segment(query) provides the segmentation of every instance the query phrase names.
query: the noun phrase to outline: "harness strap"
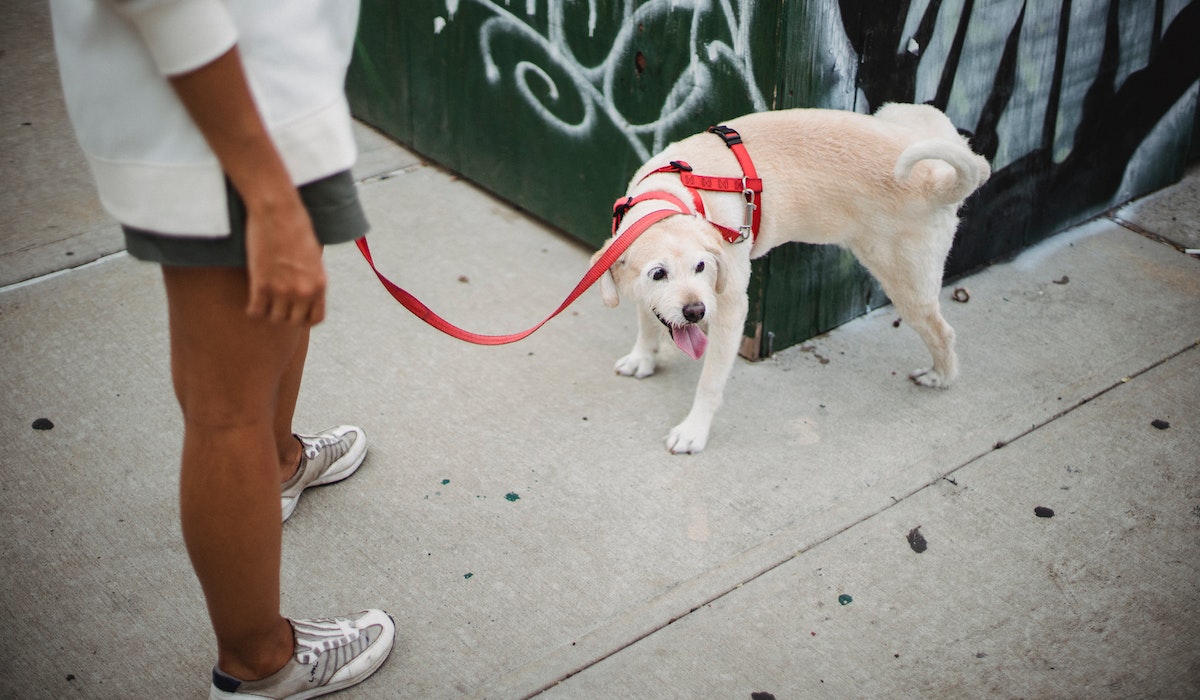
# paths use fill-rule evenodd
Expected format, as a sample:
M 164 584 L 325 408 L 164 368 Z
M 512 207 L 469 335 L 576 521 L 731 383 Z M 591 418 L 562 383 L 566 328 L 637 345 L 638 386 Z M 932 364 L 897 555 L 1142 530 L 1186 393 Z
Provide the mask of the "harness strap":
M 729 127 L 721 125 L 710 127 L 707 131 L 720 136 L 736 157 L 743 172 L 743 178 L 697 175 L 686 161 L 673 161 L 648 173 L 643 179 L 662 173 L 678 174 L 683 185 L 691 192 L 696 213 L 708 220 L 699 190 L 738 193 L 742 194 L 746 202 L 746 213 L 741 226 L 735 229 L 709 220 L 727 242 L 738 243 L 750 238 L 757 238 L 761 223 L 761 196 L 763 184 L 737 131 Z M 614 234 L 620 218 L 614 220 Z
M 641 217 L 614 241 L 610 245 L 556 310 L 535 326 L 521 332 L 504 335 L 485 335 L 464 330 L 443 319 L 415 297 L 391 281 L 378 270 L 374 262 L 365 235 L 356 241 L 357 247 L 379 280 L 392 297 L 413 314 L 432 327 L 455 338 L 480 345 L 499 345 L 512 343 L 526 338 L 564 310 L 603 275 L 641 234 L 658 221 L 677 214 L 690 214 L 689 209 L 676 197 L 666 192 L 646 193 L 656 195 L 629 199 L 627 210 L 638 203 L 652 199 L 662 200 L 672 204 L 675 208 L 655 210 Z M 624 204 L 624 200 L 618 200 L 613 210 Z
M 760 228 L 762 208 L 761 203 L 762 182 L 758 175 L 751 159 L 737 131 L 725 125 L 719 125 L 708 128 L 709 132 L 718 135 L 735 156 L 743 172 L 744 179 L 747 184 L 744 192 L 747 197 L 747 204 L 754 207 L 752 214 L 752 234 L 756 239 Z M 757 182 L 757 188 L 749 186 L 752 181 Z

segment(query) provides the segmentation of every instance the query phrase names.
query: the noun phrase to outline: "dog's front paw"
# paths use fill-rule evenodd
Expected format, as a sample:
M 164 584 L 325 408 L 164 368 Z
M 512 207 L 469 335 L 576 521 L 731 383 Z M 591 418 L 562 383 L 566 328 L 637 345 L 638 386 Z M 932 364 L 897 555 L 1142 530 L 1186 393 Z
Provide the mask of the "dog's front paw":
M 932 368 L 915 371 L 908 376 L 917 385 L 934 388 L 946 389 L 950 387 L 950 381 L 941 374 Z
M 706 446 L 708 434 L 708 426 L 695 426 L 686 420 L 672 429 L 666 440 L 666 445 L 669 451 L 674 454 L 695 454 L 701 452 Z
M 625 376 L 632 376 L 640 379 L 652 375 L 655 369 L 655 358 L 653 353 L 647 353 L 633 352 L 619 359 L 614 366 L 616 373 Z

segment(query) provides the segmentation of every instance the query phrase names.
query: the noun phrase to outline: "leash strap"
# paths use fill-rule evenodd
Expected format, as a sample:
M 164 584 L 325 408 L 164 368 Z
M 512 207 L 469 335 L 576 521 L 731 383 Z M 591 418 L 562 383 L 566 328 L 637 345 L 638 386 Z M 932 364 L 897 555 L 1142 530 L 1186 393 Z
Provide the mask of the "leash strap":
M 658 221 L 677 214 L 690 214 L 686 206 L 674 196 L 664 192 L 656 192 L 654 197 L 624 198 L 617 201 L 613 210 L 623 206 L 625 211 L 637 204 L 650 199 L 665 200 L 673 204 L 675 209 L 659 209 L 642 216 L 614 241 L 609 246 L 557 309 L 538 324 L 521 332 L 504 335 L 487 335 L 470 332 L 458 327 L 442 318 L 414 296 L 391 281 L 378 270 L 374 262 L 365 235 L 356 241 L 357 247 L 383 286 L 401 305 L 430 326 L 452 337 L 475 344 L 492 346 L 513 343 L 528 337 L 565 309 L 602 276 L 643 232 Z M 614 212 L 614 231 L 619 222 Z

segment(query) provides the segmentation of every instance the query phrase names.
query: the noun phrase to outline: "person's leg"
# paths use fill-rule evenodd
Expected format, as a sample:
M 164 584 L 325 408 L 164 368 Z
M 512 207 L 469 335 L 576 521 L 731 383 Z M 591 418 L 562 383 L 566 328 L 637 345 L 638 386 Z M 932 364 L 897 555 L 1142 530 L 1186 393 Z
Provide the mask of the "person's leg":
M 294 650 L 291 625 L 280 615 L 281 512 L 279 456 L 275 432 L 282 388 L 307 334 L 304 329 L 246 317 L 247 283 L 245 268 L 186 268 L 163 266 L 170 321 L 172 373 L 184 421 L 184 439 L 180 482 L 182 530 L 189 555 L 203 590 L 218 645 L 218 668 L 245 681 L 270 675 L 285 664 Z
M 300 442 L 295 438 L 293 430 L 293 418 L 301 383 L 309 342 L 310 333 L 308 328 L 304 328 L 296 349 L 286 367 L 282 378 L 274 420 L 274 436 L 279 462 L 279 482 L 284 484 L 294 475 L 299 465 L 302 449 Z

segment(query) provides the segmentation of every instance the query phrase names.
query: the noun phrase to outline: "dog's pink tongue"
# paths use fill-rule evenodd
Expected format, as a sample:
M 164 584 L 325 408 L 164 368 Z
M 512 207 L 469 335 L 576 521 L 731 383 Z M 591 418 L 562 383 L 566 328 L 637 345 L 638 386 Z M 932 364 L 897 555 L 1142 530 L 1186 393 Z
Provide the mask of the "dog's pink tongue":
M 690 324 L 685 326 L 673 328 L 671 334 L 674 341 L 679 348 L 693 359 L 700 359 L 706 348 L 708 341 L 706 336 L 698 326 Z

